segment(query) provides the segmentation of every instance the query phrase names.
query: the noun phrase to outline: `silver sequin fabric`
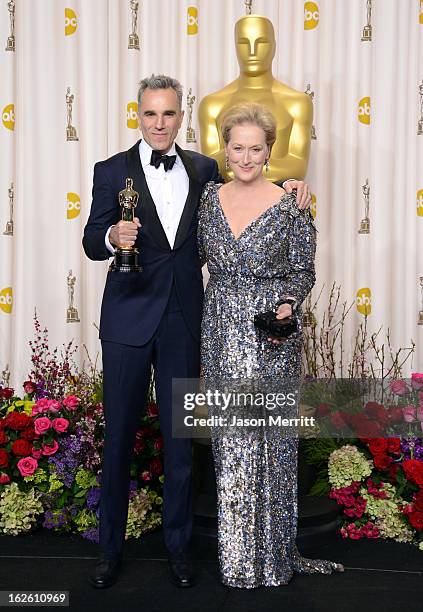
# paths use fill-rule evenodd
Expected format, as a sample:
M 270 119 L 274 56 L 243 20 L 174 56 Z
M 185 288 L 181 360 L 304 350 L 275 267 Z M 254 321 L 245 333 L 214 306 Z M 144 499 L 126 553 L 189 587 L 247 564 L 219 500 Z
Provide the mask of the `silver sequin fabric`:
M 287 296 L 295 297 L 300 305 L 315 283 L 314 261 L 316 241 L 316 232 L 311 214 L 297 209 L 294 195 L 285 194 L 259 217 L 251 222 L 237 239 L 233 235 L 220 204 L 218 192 L 220 186 L 212 182 L 205 186 L 200 202 L 198 235 L 200 259 L 207 264 L 210 276 L 206 290 L 202 327 L 202 367 L 206 381 L 234 379 L 248 380 L 263 379 L 299 381 L 301 364 L 301 325 L 297 336 L 277 346 L 269 342 L 264 333 L 256 329 L 253 322 L 255 314 L 274 309 L 277 302 Z M 212 444 L 216 475 L 218 503 L 218 548 L 222 583 L 232 587 L 250 588 L 288 584 L 294 572 L 328 574 L 335 570 L 342 570 L 342 566 L 331 561 L 306 559 L 300 556 L 295 543 L 297 527 L 297 459 L 298 439 L 263 430 L 236 433 L 212 427 Z

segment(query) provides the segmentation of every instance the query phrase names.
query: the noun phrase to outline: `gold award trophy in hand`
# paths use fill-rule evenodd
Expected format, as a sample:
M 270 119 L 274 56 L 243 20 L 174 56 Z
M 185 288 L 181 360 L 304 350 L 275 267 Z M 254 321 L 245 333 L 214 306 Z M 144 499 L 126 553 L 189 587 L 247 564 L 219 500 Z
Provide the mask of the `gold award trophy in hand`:
M 121 245 L 115 249 L 114 260 L 110 266 L 110 271 L 125 272 L 142 272 L 142 267 L 138 261 L 139 250 L 134 247 Z M 126 180 L 126 188 L 119 192 L 119 202 L 122 213 L 122 221 L 129 223 L 134 223 L 134 213 L 138 202 L 139 196 L 138 192 L 133 189 L 133 179 L 128 177 Z

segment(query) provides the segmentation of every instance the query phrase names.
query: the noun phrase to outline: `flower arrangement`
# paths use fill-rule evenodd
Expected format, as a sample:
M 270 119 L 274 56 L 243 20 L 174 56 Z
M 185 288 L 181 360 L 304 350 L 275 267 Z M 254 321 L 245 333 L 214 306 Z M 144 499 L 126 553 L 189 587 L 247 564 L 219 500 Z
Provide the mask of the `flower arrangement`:
M 57 349 L 50 351 L 47 330 L 42 330 L 35 314 L 35 338 L 30 344 L 32 355 L 32 369 L 28 379 L 23 385 L 23 397 L 18 397 L 10 387 L 0 387 L 0 532 L 16 535 L 38 525 L 61 532 L 76 532 L 93 541 L 98 541 L 98 525 L 101 477 L 101 460 L 104 432 L 104 417 L 101 392 L 102 386 L 101 374 L 90 360 L 88 369 L 79 371 L 71 364 L 76 348 L 70 342 L 60 355 Z M 162 441 L 158 419 L 158 409 L 151 395 L 145 413 L 141 416 L 134 447 L 129 495 L 129 510 L 126 537 L 136 537 L 160 524 L 161 518 L 163 475 Z

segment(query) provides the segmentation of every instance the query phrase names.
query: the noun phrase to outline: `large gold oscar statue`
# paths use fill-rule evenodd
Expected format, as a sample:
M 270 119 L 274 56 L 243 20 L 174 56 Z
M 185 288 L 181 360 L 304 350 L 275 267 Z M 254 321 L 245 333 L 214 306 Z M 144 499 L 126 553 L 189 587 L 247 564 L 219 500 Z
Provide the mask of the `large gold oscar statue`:
M 293 89 L 275 79 L 272 73 L 272 61 L 275 54 L 276 46 L 273 24 L 266 18 L 259 15 L 247 15 L 238 20 L 235 26 L 235 43 L 240 72 L 239 77 L 222 89 L 203 98 L 199 106 L 199 120 L 201 131 L 201 148 L 203 153 L 217 160 L 222 176 L 228 181 L 233 175 L 225 169 L 225 159 L 224 144 L 220 134 L 220 125 L 223 114 L 230 107 L 242 102 L 253 102 L 265 105 L 274 115 L 277 121 L 277 138 L 271 153 L 269 172 L 265 176 L 274 183 L 288 178 L 303 179 L 306 173 L 309 158 L 313 112 L 313 106 L 310 97 L 304 93 Z

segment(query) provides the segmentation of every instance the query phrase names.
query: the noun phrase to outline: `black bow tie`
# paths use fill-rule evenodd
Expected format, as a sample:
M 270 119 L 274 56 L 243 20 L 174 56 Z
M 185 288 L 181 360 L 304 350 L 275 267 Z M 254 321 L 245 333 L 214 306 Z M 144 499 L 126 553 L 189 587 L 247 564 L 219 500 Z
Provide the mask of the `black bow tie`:
M 151 155 L 151 159 L 150 164 L 158 169 L 161 163 L 163 163 L 165 171 L 171 170 L 175 163 L 176 159 L 176 155 L 169 156 L 167 155 L 162 155 L 159 151 L 153 150 Z

